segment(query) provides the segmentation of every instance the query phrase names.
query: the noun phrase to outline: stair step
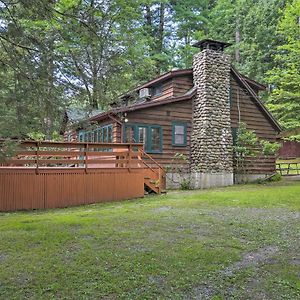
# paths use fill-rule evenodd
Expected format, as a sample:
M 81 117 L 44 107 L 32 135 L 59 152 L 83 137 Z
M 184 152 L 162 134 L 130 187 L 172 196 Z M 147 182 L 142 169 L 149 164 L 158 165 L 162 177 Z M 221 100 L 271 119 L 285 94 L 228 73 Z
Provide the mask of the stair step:
M 151 177 L 144 177 L 144 179 L 151 179 Z

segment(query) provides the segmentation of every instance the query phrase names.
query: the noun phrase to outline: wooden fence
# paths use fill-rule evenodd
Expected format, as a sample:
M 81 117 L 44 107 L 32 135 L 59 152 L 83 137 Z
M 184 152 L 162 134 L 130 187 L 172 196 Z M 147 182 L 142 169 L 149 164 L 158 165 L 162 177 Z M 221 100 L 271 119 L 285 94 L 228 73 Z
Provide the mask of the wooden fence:
M 287 162 L 285 163 L 277 163 L 276 166 L 276 170 L 283 176 L 291 176 L 300 175 L 300 163 L 296 162 L 290 162 L 292 163 Z
M 144 171 L 149 168 L 142 158 L 143 150 L 143 144 L 90 143 L 64 142 L 44 142 L 24 141 L 17 144 L 13 158 L 6 160 L 0 167 L 0 211 L 8 211 L 30 209 L 39 209 L 70 206 L 75 205 L 142 197 L 144 193 Z

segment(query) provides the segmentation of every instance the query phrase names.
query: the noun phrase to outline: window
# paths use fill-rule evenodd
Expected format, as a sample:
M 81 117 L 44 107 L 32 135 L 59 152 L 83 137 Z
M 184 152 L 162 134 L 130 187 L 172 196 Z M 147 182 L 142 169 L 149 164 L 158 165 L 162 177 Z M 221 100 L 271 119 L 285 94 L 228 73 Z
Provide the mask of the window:
M 134 143 L 136 142 L 134 138 L 134 126 L 130 126 L 126 125 L 124 133 L 124 139 L 123 137 L 124 142 L 130 143 Z
M 84 140 L 84 132 L 80 131 L 78 135 L 78 138 L 79 142 L 83 142 Z
M 160 133 L 161 129 L 160 127 L 152 127 L 150 128 L 151 146 L 151 151 L 159 152 L 161 147 L 161 137 Z
M 94 142 L 94 132 L 90 131 L 89 133 L 88 131 L 87 137 L 88 135 L 87 140 L 89 142 Z
M 100 128 L 98 130 L 98 141 L 96 142 L 102 142 L 103 140 L 103 130 L 104 129 Z
M 108 126 L 107 131 L 108 129 L 107 133 L 108 137 L 107 138 L 108 142 L 111 143 L 113 139 L 112 132 L 112 126 Z
M 157 96 L 162 94 L 163 90 L 163 84 L 159 84 L 152 87 L 152 96 Z
M 108 143 L 112 142 L 113 139 L 112 134 L 112 125 L 110 124 L 108 125 L 107 125 L 99 127 L 92 131 L 80 131 L 78 135 L 78 140 L 81 142 L 110 142 Z
M 146 138 L 147 134 L 147 127 L 138 127 L 138 137 L 137 142 L 139 143 L 143 143 L 144 145 L 145 146 L 146 146 L 147 136 Z
M 175 146 L 186 146 L 187 142 L 187 127 L 186 123 L 182 122 L 173 122 L 172 125 L 172 145 Z
M 145 151 L 148 153 L 161 153 L 162 151 L 162 130 L 161 126 L 157 125 L 127 124 L 125 126 L 123 141 L 124 139 L 124 142 L 128 142 L 143 143 L 144 145 Z
M 106 142 L 104 143 L 108 142 L 108 128 L 106 127 L 104 127 L 102 128 L 103 132 L 103 142 Z

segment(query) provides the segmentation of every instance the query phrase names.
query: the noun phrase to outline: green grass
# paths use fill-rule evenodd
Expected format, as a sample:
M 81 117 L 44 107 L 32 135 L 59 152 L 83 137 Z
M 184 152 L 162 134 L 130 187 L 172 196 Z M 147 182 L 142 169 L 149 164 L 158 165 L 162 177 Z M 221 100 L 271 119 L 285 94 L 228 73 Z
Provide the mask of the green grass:
M 8 213 L 0 213 L 0 299 L 300 299 L 300 230 L 300 182 L 297 183 L 276 183 L 265 185 L 249 185 L 204 191 L 172 192 L 165 196 L 155 196 L 137 200 L 44 211 Z

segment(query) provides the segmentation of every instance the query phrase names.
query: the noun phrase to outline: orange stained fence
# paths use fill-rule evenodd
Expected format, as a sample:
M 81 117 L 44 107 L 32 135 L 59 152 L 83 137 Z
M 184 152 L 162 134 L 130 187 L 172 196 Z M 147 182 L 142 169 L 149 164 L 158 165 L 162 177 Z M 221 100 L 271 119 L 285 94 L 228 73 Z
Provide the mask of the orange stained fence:
M 9 211 L 29 209 L 40 209 L 71 206 L 76 205 L 143 197 L 144 193 L 144 173 L 146 166 L 142 159 L 143 151 L 143 144 L 136 144 L 57 142 L 48 142 L 22 141 L 16 143 L 13 156 L 0 164 L 0 211 Z M 3 151 L 6 146 L 4 142 L 0 141 Z

